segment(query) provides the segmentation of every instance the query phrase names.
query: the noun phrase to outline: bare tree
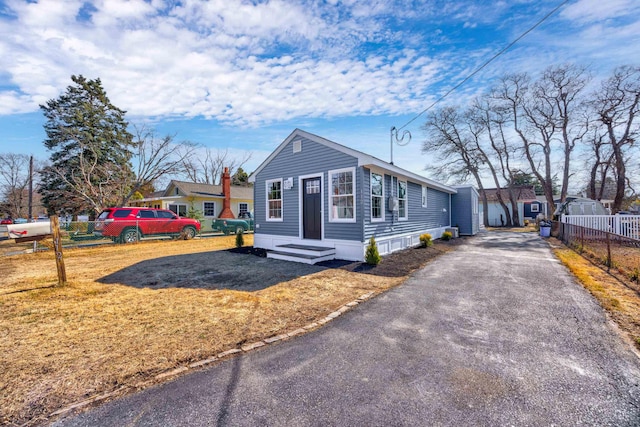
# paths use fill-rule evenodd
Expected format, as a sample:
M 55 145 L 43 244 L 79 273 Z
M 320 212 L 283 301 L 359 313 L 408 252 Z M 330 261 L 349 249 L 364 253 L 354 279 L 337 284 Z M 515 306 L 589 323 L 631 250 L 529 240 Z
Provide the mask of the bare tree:
M 153 130 L 144 126 L 136 127 L 134 135 L 134 147 L 132 160 L 135 176 L 122 196 L 121 204 L 125 205 L 135 192 L 164 176 L 181 174 L 185 172 L 185 165 L 193 161 L 193 155 L 197 147 L 195 144 L 187 141 L 175 142 L 175 135 L 167 135 L 159 139 Z
M 589 129 L 589 117 L 584 113 L 586 104 L 581 95 L 590 79 L 584 67 L 569 64 L 547 68 L 540 79 L 536 82 L 533 94 L 539 101 L 535 108 L 536 118 L 529 117 L 530 122 L 536 122 L 538 126 L 545 126 L 545 135 L 548 134 L 559 142 L 562 148 L 562 180 L 560 197 L 563 202 L 566 198 L 569 184 L 571 157 L 577 143 L 581 141 Z
M 509 110 L 514 130 L 521 140 L 522 149 L 529 164 L 531 171 L 541 184 L 544 194 L 551 211 L 555 210 L 553 195 L 552 166 L 552 161 L 551 157 L 553 137 L 556 131 L 556 124 L 554 120 L 549 120 L 548 113 L 545 113 L 545 101 L 537 100 L 531 94 L 532 90 L 529 76 L 525 74 L 511 74 L 502 78 L 499 87 L 493 92 L 496 99 L 502 100 Z
M 26 217 L 28 212 L 28 202 L 29 168 L 30 156 L 24 154 L 4 153 L 0 155 L 0 189 L 2 198 L 7 208 L 7 213 L 13 217 Z
M 614 213 L 621 210 L 627 186 L 629 182 L 627 175 L 627 166 L 629 159 L 627 151 L 636 141 L 640 128 L 637 117 L 640 104 L 640 67 L 625 66 L 616 69 L 612 77 L 603 82 L 601 89 L 594 95 L 593 108 L 604 129 L 603 132 L 608 140 L 613 156 L 616 178 L 616 193 L 612 209 Z
M 462 117 L 455 108 L 446 107 L 430 114 L 423 128 L 427 135 L 422 148 L 423 153 L 436 152 L 442 165 L 428 168 L 439 177 L 452 178 L 460 182 L 465 181 L 470 175 L 474 178 L 482 196 L 485 225 L 488 225 L 488 208 L 487 197 L 481 177 L 482 171 L 482 166 L 486 156 L 479 152 L 478 136 L 479 128 L 467 127 L 466 118 Z M 511 222 L 506 205 L 502 203 L 507 219 Z
M 490 96 L 483 96 L 475 100 L 471 107 L 469 115 L 469 120 L 476 123 L 476 125 L 482 128 L 488 139 L 488 147 L 482 151 L 485 163 L 491 172 L 497 191 L 497 197 L 507 219 L 507 226 L 520 223 L 517 200 L 513 190 L 513 183 L 512 170 L 510 164 L 510 157 L 513 150 L 505 136 L 504 127 L 507 121 L 508 113 L 505 108 L 496 103 Z M 507 190 L 511 207 L 511 216 L 502 197 L 502 188 L 498 174 L 499 173 L 507 184 Z
M 219 185 L 222 173 L 225 167 L 229 167 L 229 172 L 232 176 L 236 170 L 244 166 L 252 157 L 252 153 L 248 152 L 244 153 L 241 158 L 233 157 L 227 149 L 222 150 L 218 149 L 214 150 L 207 147 L 204 151 L 204 156 L 190 157 L 183 162 L 184 173 L 190 181 L 198 183 L 203 183 L 215 185 Z
M 91 210 L 92 214 L 99 214 L 104 207 L 117 205 L 132 179 L 130 170 L 122 170 L 118 164 L 111 162 L 101 162 L 97 147 L 91 144 L 86 144 L 82 141 L 77 141 L 78 150 L 73 163 L 66 163 L 64 167 L 53 165 L 46 168 L 47 172 L 54 174 L 70 194 L 68 195 L 83 201 Z

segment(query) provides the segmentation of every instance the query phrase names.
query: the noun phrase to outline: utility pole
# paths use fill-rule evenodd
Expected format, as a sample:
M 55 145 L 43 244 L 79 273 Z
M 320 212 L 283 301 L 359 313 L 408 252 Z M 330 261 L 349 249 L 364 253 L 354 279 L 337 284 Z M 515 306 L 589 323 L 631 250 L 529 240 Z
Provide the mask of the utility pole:
M 33 155 L 30 156 L 29 173 L 29 183 L 28 206 L 28 220 L 31 221 L 33 217 L 33 205 L 32 207 L 33 199 L 33 176 L 34 162 Z

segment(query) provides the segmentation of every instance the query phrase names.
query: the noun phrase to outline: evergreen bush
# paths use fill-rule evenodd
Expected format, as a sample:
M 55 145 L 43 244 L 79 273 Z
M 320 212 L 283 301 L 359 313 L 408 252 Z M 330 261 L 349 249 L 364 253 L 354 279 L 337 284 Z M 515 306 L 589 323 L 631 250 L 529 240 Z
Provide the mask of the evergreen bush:
M 377 245 L 373 236 L 372 236 L 369 241 L 366 252 L 365 256 L 365 260 L 367 264 L 371 265 L 375 265 L 379 264 L 381 260 L 381 256 L 379 254 L 378 250 Z
M 453 236 L 451 232 L 447 231 L 446 231 L 441 235 L 442 240 L 447 241 L 451 240 Z
M 244 245 L 243 230 L 238 230 L 238 231 L 236 234 L 235 246 L 238 248 L 242 247 Z

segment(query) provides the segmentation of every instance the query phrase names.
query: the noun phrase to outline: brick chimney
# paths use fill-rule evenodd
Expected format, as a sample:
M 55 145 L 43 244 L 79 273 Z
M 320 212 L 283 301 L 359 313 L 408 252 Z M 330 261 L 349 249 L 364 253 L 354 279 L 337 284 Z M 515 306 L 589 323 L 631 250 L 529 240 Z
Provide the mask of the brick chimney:
M 218 217 L 224 219 L 231 219 L 236 218 L 231 210 L 231 205 L 230 201 L 231 195 L 230 196 L 231 188 L 231 179 L 228 167 L 225 167 L 222 177 L 222 183 L 224 198 L 223 204 L 223 208 L 221 212 Z

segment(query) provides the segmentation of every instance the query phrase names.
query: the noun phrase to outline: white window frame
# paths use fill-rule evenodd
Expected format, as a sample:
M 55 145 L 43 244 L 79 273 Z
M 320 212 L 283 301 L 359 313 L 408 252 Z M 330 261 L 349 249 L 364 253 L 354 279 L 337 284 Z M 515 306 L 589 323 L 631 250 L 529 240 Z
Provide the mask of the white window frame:
M 266 206 L 265 204 L 266 212 L 266 221 L 273 222 L 283 222 L 284 212 L 283 190 L 284 191 L 283 181 L 282 177 L 277 179 L 267 180 L 265 182 L 265 198 Z M 270 199 L 273 200 L 280 200 L 280 214 L 281 214 L 280 218 L 270 218 L 269 213 L 269 201 L 270 203 L 269 195 L 269 191 L 270 185 L 275 182 L 280 182 L 280 199 Z
M 385 213 L 386 209 L 385 202 L 385 177 L 384 173 L 379 173 L 374 171 L 370 171 L 370 218 L 371 222 L 385 222 Z M 375 174 L 381 177 L 382 189 L 382 194 L 379 196 L 373 194 L 372 175 Z M 378 196 L 381 200 L 381 218 L 374 218 L 373 213 L 373 198 Z
M 408 181 L 400 179 L 401 178 L 396 178 L 396 190 L 395 194 L 398 200 L 398 220 L 404 220 L 402 221 L 408 220 Z M 402 181 L 405 185 L 405 197 L 400 199 L 400 184 Z M 401 200 L 404 200 L 405 212 L 405 216 L 400 216 L 401 208 L 400 209 Z
M 532 213 L 539 213 L 540 211 L 539 207 L 540 207 L 538 203 L 531 203 L 530 208 Z
M 426 186 L 422 186 L 422 196 L 421 205 L 423 208 L 427 208 L 428 206 L 428 191 Z
M 355 198 L 356 186 L 356 179 L 355 166 L 350 168 L 345 168 L 332 170 L 328 171 L 328 192 L 327 190 L 328 198 L 329 218 L 329 222 L 342 223 L 355 223 L 357 217 L 356 196 Z M 352 175 L 352 192 L 350 195 L 353 200 L 353 218 L 339 218 L 334 216 L 332 200 L 335 195 L 332 194 L 333 190 L 332 181 L 333 174 L 344 173 L 349 171 Z M 338 195 L 343 197 L 346 195 Z
M 211 201 L 209 200 L 207 201 L 203 201 L 202 204 L 202 208 L 203 216 L 207 218 L 214 218 L 218 215 L 216 214 L 217 210 L 217 204 L 215 201 Z M 207 203 L 211 203 L 214 205 L 213 208 L 214 215 L 206 215 L 206 213 L 205 204 L 209 204 Z
M 246 209 L 245 212 L 250 212 L 249 207 L 249 203 L 247 202 L 238 202 L 238 216 L 242 215 L 242 212 L 241 205 L 246 205 Z

